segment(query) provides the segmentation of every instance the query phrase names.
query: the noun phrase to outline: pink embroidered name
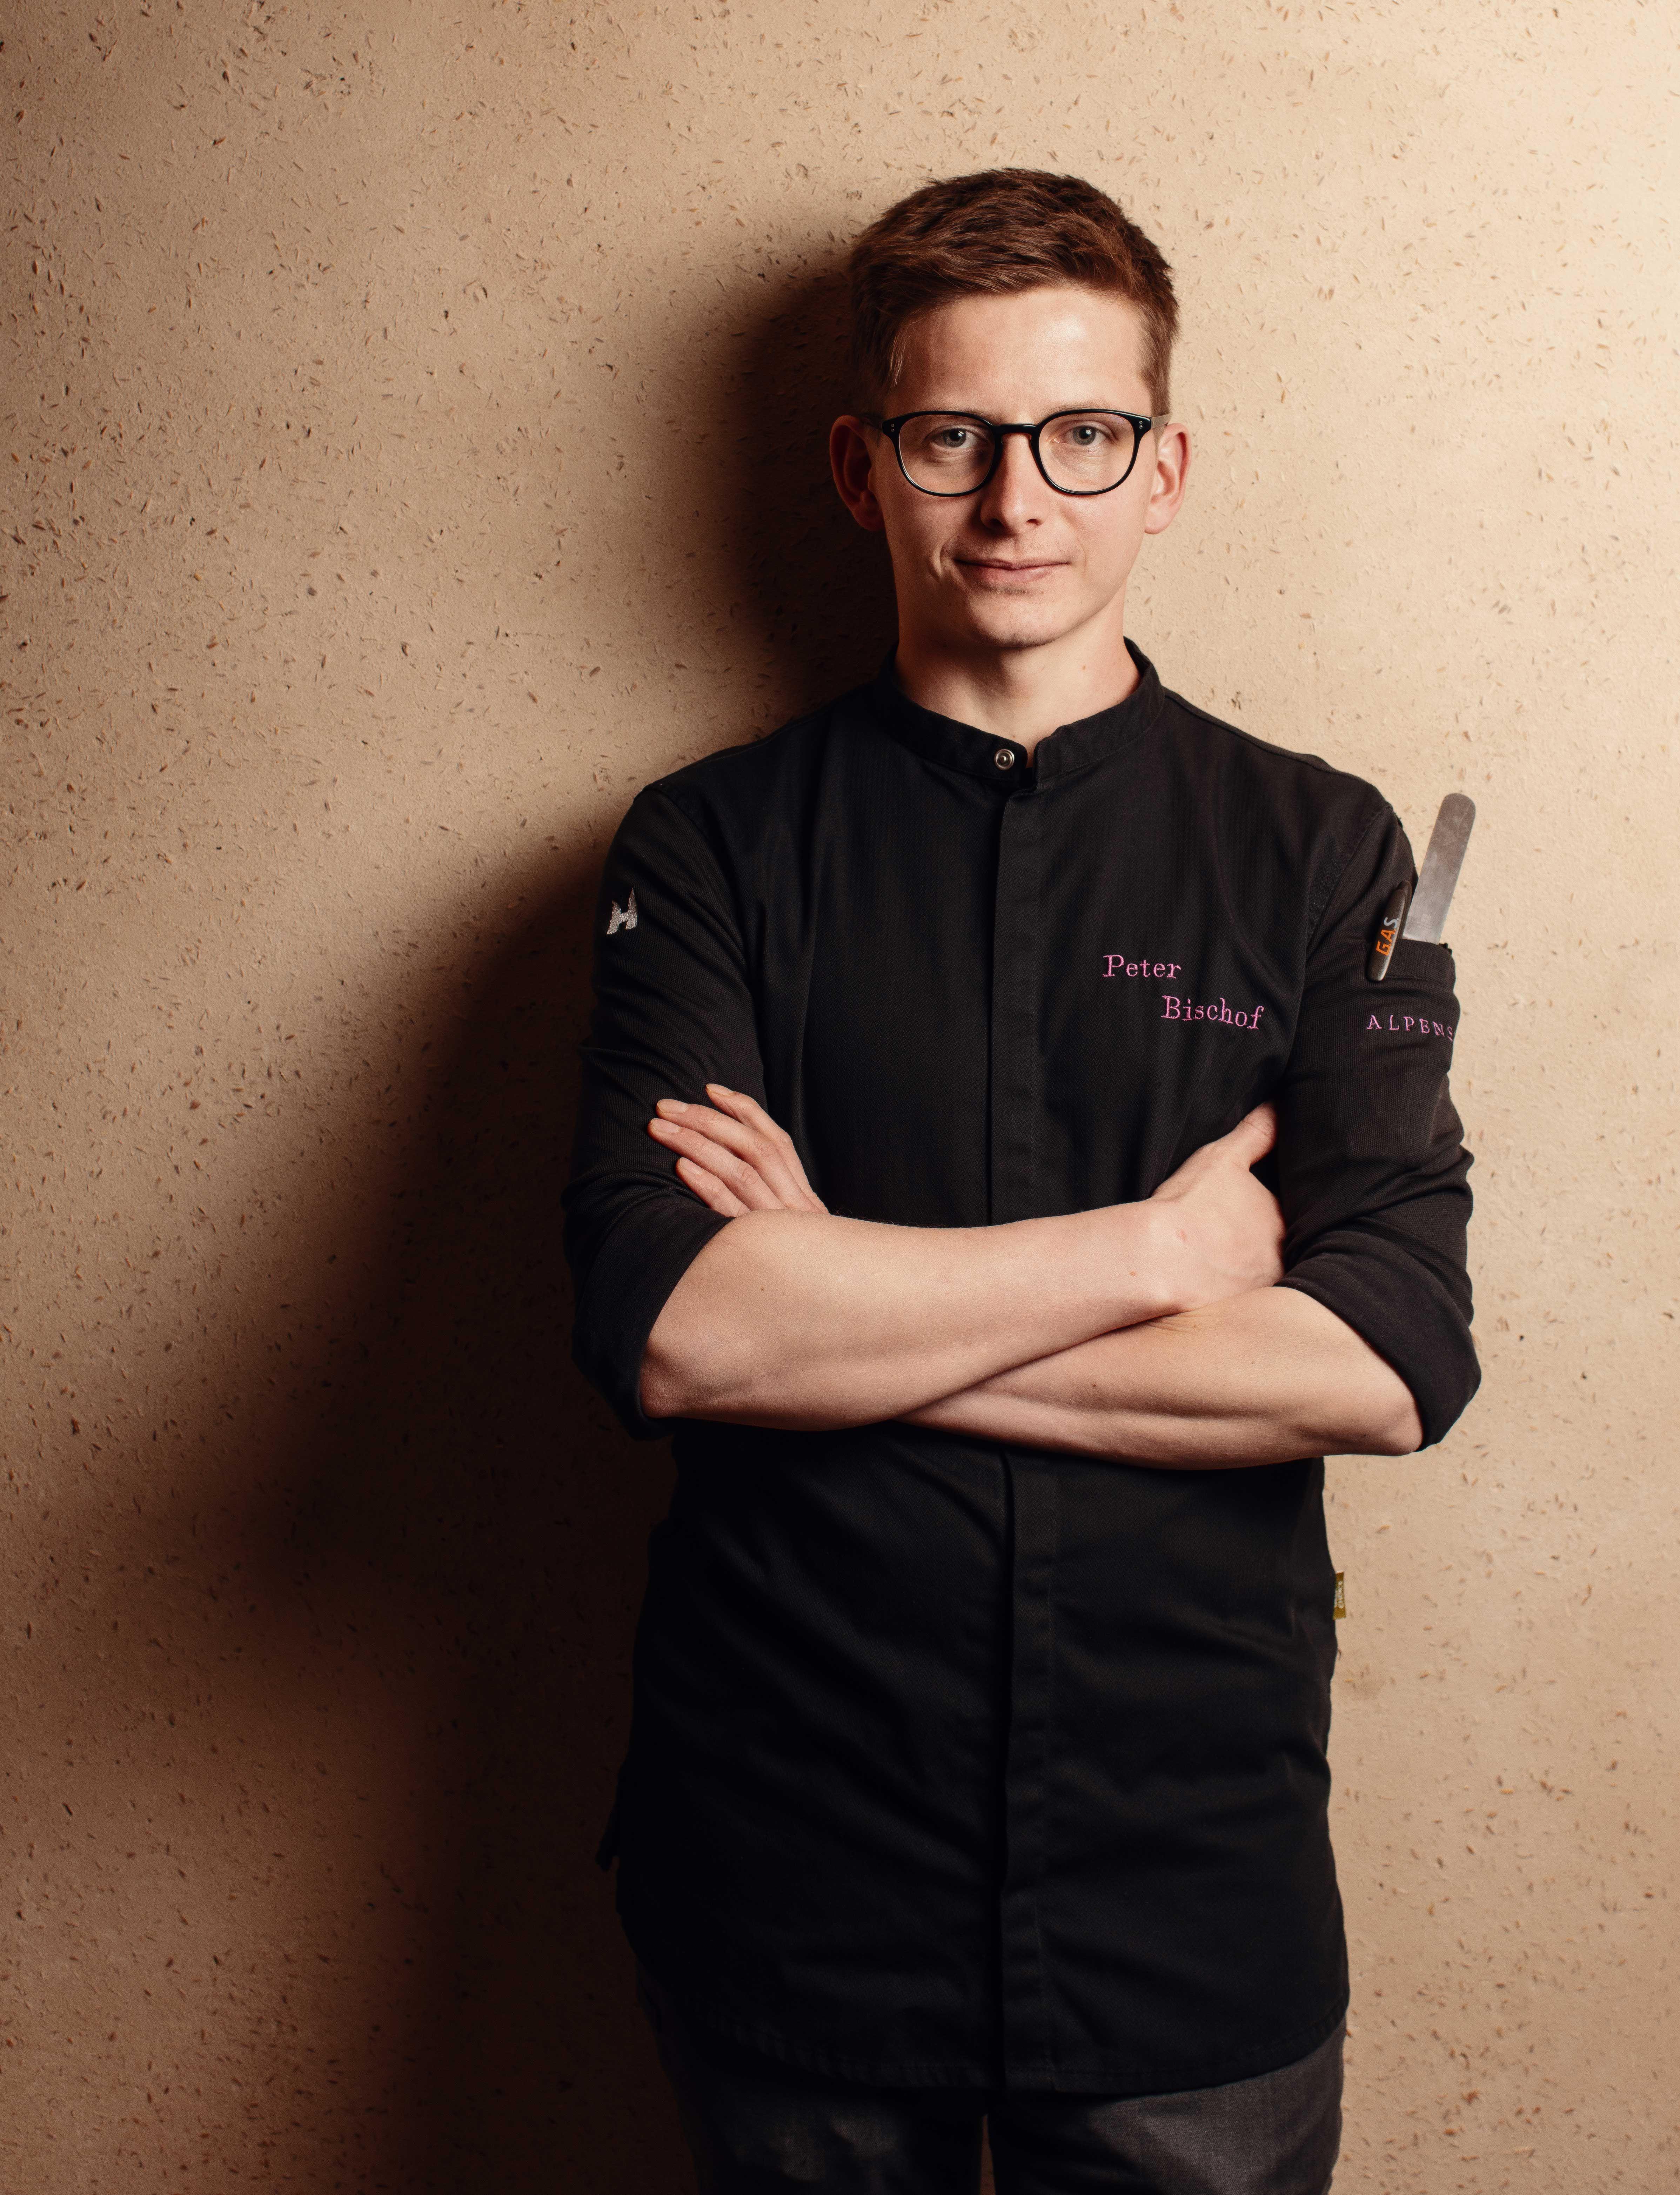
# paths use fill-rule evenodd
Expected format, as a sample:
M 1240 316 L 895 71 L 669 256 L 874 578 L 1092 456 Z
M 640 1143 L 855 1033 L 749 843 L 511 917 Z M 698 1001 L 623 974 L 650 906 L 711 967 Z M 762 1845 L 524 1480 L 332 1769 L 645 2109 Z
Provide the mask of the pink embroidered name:
M 1169 993 L 1163 995 L 1163 1020 L 1215 1023 L 1250 1031 L 1257 1030 L 1266 1006 L 1258 1004 L 1248 1011 L 1233 1011 L 1222 996 L 1217 1003 L 1199 1003 Z
M 1152 960 L 1146 957 L 1131 961 L 1123 953 L 1106 954 L 1106 965 L 1103 972 L 1106 978 L 1119 977 L 1154 978 L 1175 977 L 1183 964 Z

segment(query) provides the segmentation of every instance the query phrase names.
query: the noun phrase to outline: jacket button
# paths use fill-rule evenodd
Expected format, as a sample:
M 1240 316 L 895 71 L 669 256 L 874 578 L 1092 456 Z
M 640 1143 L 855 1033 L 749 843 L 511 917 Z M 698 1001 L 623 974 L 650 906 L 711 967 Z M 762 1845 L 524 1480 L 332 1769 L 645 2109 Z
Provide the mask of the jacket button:
M 1000 747 L 996 751 L 994 758 L 995 765 L 1000 769 L 1007 769 L 1013 767 L 1015 758 L 1012 752 L 1006 747 Z

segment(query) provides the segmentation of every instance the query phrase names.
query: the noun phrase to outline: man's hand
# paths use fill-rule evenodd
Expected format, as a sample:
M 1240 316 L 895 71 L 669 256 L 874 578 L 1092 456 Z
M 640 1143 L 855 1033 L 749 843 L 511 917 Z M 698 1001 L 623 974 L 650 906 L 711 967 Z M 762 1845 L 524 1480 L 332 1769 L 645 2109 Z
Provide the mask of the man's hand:
M 783 1210 L 826 1213 L 828 1207 L 811 1190 L 792 1138 L 751 1097 L 715 1083 L 706 1084 L 713 1108 L 668 1098 L 658 1101 L 655 1118 L 648 1124 L 649 1133 L 677 1155 L 678 1176 L 713 1211 L 732 1218 L 750 1211 Z
M 1274 1284 L 1283 1276 L 1284 1218 L 1274 1197 L 1250 1170 L 1276 1143 L 1276 1109 L 1267 1102 L 1253 1108 L 1227 1134 L 1199 1148 L 1152 1193 L 1152 1203 L 1169 1205 L 1191 1265 L 1183 1285 L 1186 1311 Z

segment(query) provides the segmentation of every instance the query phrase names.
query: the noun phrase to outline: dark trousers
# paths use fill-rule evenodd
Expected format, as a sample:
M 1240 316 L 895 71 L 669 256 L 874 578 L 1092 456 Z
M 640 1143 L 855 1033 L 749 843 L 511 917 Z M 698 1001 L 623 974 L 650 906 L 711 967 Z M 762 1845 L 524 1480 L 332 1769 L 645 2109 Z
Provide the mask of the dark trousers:
M 774 2195 L 774 2190 L 820 2190 L 823 2195 L 978 2195 L 983 2119 L 990 2139 L 997 2195 L 1327 2195 L 1340 2142 L 1343 2026 L 1296 2064 L 1230 2084 L 1140 2098 L 880 2088 L 821 2079 L 793 2068 L 765 2074 L 703 2054 L 667 1995 L 643 1969 L 638 1990 L 679 2106 L 702 2195 Z

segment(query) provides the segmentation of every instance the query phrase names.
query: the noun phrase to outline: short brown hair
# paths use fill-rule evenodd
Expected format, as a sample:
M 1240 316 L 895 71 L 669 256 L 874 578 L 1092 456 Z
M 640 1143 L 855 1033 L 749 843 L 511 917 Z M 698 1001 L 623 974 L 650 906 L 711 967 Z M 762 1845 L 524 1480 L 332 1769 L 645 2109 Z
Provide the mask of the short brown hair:
M 1169 267 L 1160 251 L 1108 196 L 1079 177 L 1008 167 L 932 181 L 892 206 L 857 238 L 848 260 L 855 394 L 860 403 L 878 407 L 904 367 L 906 337 L 918 317 L 952 297 L 972 292 L 1004 294 L 1055 283 L 1077 283 L 1117 293 L 1138 307 L 1145 329 L 1143 367 L 1153 412 L 1164 417 L 1169 408 L 1170 359 L 1179 315 Z

